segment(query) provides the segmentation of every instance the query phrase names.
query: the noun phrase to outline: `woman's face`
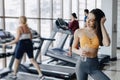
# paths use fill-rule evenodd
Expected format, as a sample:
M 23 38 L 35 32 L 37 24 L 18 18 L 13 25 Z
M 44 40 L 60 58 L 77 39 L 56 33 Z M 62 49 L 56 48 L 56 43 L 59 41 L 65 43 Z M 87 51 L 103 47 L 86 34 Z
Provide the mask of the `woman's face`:
M 94 14 L 90 13 L 89 12 L 87 20 L 86 24 L 87 22 L 87 27 L 89 27 L 93 28 L 95 24 L 95 18 Z
M 74 18 L 71 14 L 71 19 L 75 19 Z

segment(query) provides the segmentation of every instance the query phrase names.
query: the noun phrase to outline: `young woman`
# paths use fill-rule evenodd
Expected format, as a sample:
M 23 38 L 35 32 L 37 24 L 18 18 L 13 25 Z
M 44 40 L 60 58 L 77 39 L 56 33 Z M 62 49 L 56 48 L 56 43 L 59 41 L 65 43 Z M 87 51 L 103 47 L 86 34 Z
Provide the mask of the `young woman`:
M 93 9 L 89 14 L 87 20 L 86 25 L 87 23 L 87 27 L 84 27 L 86 28 L 76 30 L 74 34 L 74 39 L 72 47 L 73 52 L 74 52 L 79 55 L 80 55 L 80 57 L 76 65 L 76 70 L 77 80 L 88 80 L 88 74 L 95 80 L 110 80 L 103 72 L 99 70 L 99 64 L 97 55 L 99 46 L 109 46 L 110 44 L 110 39 L 106 30 L 104 24 L 106 20 L 105 15 L 102 10 L 98 9 Z M 78 46 L 79 42 L 80 44 L 80 49 Z
M 36 68 L 39 74 L 39 79 L 37 80 L 43 80 L 44 78 L 44 76 L 43 76 L 39 66 L 35 60 L 34 61 L 33 54 L 33 48 L 32 39 L 32 35 L 30 29 L 27 24 L 27 20 L 25 16 L 21 16 L 19 19 L 19 24 L 20 24 L 18 28 L 17 29 L 17 34 L 15 40 L 14 40 L 11 42 L 4 44 L 3 47 L 5 47 L 7 45 L 16 44 L 15 57 L 15 62 L 14 71 L 12 75 L 10 76 L 13 78 L 17 78 L 17 75 L 16 77 L 18 70 L 19 66 L 21 58 L 22 58 L 24 53 L 26 52 L 28 57 L 29 57 L 30 61 Z
M 77 19 L 76 13 L 72 13 L 71 16 L 71 21 L 69 23 L 68 27 L 72 32 L 72 33 L 69 46 L 69 51 L 68 56 L 72 56 L 72 45 L 74 37 L 73 35 L 74 35 L 75 30 L 79 28 L 79 23 Z

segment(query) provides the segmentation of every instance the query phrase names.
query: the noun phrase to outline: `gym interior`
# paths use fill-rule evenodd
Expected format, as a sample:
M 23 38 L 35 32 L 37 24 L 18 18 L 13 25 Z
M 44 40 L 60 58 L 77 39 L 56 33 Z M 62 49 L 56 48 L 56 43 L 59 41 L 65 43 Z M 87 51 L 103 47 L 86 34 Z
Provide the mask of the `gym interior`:
M 16 47 L 16 45 L 7 45 L 4 49 L 2 45 L 15 39 L 16 33 L 16 28 L 17 30 L 19 24 L 19 20 L 18 20 L 20 16 L 26 16 L 27 20 L 27 23 L 31 30 L 33 38 L 32 40 L 33 44 L 33 48 L 34 58 L 37 63 L 38 63 L 45 78 L 44 80 L 77 80 L 75 70 L 76 64 L 79 57 L 78 55 L 74 53 L 70 56 L 67 55 L 71 36 L 71 31 L 63 28 L 70 20 L 71 18 L 71 13 L 76 13 L 78 21 L 79 21 L 79 28 L 84 28 L 84 9 L 88 9 L 90 11 L 93 9 L 98 8 L 102 10 L 105 14 L 106 19 L 105 26 L 105 27 L 108 32 L 111 42 L 110 46 L 108 47 L 100 47 L 98 53 L 98 60 L 100 64 L 100 68 L 104 74 L 105 73 L 110 79 L 111 80 L 120 80 L 120 48 L 120 16 L 119 17 L 120 11 L 120 0 L 0 0 L 0 80 L 28 80 L 26 79 L 33 80 L 38 80 L 38 74 L 36 68 L 31 64 L 29 59 L 28 58 L 24 53 L 24 55 L 21 60 L 21 61 L 16 79 L 9 78 L 9 74 L 13 72 L 14 64 L 14 54 Z M 89 80 L 94 80 L 89 74 L 88 79 Z

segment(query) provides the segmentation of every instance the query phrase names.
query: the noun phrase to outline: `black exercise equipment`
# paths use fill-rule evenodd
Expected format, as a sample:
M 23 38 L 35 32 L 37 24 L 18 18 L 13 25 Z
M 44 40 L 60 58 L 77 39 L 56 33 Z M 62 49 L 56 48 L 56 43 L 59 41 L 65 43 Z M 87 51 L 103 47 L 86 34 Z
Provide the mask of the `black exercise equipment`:
M 65 30 L 68 29 L 68 23 L 63 20 L 62 18 L 58 18 L 55 22 L 59 29 L 60 28 Z

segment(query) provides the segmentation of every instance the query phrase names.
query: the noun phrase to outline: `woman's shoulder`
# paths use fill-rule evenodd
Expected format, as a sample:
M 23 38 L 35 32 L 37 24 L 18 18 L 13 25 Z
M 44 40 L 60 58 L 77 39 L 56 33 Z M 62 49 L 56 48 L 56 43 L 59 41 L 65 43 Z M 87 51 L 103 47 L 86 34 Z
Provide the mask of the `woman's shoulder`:
M 28 29 L 30 28 L 26 25 L 20 25 L 19 24 L 18 29 Z
M 80 29 L 76 29 L 75 32 L 76 34 L 81 33 L 82 29 L 78 28 Z
M 84 28 L 80 28 L 82 29 L 77 29 L 75 32 L 75 34 L 84 34 Z
M 75 31 L 80 32 L 84 31 L 84 28 L 80 28 Z
M 29 32 L 30 30 L 31 29 L 27 26 L 23 25 L 19 25 L 17 29 L 18 31 L 23 32 Z
M 17 30 L 21 30 L 21 28 L 23 27 L 19 26 L 18 25 Z
M 20 24 L 17 29 L 17 30 L 21 30 L 22 28 L 22 26 Z

